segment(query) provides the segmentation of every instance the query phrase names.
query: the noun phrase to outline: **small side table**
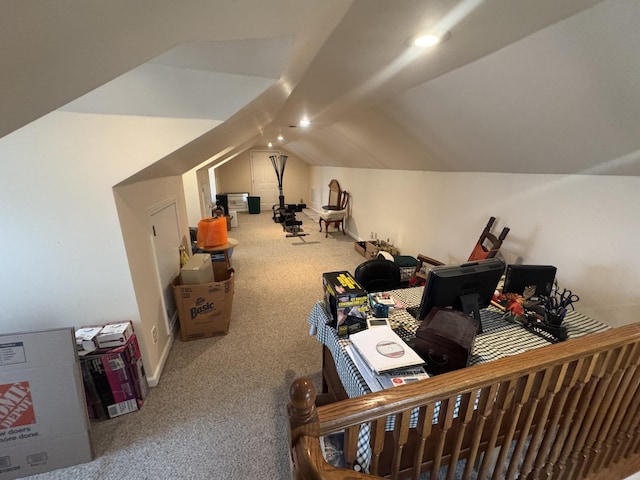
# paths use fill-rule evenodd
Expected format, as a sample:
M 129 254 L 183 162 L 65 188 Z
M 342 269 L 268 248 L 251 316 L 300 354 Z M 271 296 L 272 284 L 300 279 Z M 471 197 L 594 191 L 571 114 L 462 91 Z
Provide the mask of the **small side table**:
M 239 244 L 238 240 L 232 238 L 228 238 L 226 243 L 218 246 L 212 247 L 198 247 L 203 251 L 209 253 L 223 253 L 225 258 L 226 265 L 229 269 L 231 267 L 229 255 L 229 250 L 234 248 Z

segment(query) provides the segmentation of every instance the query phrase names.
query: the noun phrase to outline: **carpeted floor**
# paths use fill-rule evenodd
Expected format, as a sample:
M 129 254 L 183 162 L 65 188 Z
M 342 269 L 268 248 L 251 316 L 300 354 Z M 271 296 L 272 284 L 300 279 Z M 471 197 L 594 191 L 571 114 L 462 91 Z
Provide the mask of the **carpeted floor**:
M 328 238 L 318 232 L 318 224 L 303 214 L 298 215 L 308 236 L 287 239 L 281 226 L 273 222 L 270 211 L 259 214 L 239 214 L 239 226 L 228 234 L 240 241 L 232 256 L 232 264 L 237 274 L 230 331 L 226 336 L 184 342 L 176 339 L 158 386 L 152 389 L 145 404 L 140 411 L 91 425 L 96 459 L 89 463 L 31 477 L 39 479 L 286 479 L 290 478 L 287 445 L 286 408 L 289 384 L 297 377 L 309 376 L 319 388 L 321 363 L 321 346 L 308 332 L 307 315 L 322 294 L 322 272 L 348 269 L 351 273 L 365 259 L 354 251 L 352 238 L 341 233 L 330 233 Z

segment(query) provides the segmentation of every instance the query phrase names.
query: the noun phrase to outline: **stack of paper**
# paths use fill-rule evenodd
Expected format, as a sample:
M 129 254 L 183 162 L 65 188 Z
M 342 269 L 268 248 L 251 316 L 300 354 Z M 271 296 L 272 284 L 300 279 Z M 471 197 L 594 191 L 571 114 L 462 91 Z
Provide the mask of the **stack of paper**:
M 373 393 L 381 390 L 398 386 L 429 378 L 423 366 L 411 366 L 395 370 L 391 370 L 381 373 L 377 373 L 373 371 L 360 355 L 353 345 L 347 345 L 345 349 L 357 368 L 365 382 Z
M 412 349 L 389 327 L 378 327 L 359 332 L 351 335 L 349 339 L 357 351 L 368 365 L 374 372 L 379 373 L 411 366 L 423 364 L 424 360 Z

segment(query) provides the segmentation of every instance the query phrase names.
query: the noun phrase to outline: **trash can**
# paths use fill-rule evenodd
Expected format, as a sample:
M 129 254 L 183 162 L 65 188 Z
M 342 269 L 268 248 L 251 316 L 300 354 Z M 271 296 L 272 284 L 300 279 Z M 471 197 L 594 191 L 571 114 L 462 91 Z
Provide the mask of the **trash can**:
M 256 196 L 248 196 L 248 210 L 250 214 L 259 214 L 260 212 L 260 197 Z

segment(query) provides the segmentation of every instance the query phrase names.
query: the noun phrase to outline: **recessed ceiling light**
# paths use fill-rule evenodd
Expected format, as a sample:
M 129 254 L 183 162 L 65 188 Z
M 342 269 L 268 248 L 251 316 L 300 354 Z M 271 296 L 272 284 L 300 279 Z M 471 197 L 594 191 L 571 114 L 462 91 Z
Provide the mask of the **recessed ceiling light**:
M 413 38 L 413 45 L 424 48 L 434 46 L 444 42 L 449 39 L 450 35 L 449 30 L 444 32 L 432 32 L 419 35 Z
M 272 142 L 269 142 L 268 145 L 269 148 L 273 147 L 273 146 Z
M 305 118 L 300 121 L 300 127 L 306 128 L 307 127 L 310 125 L 310 121 L 307 119 Z
M 285 138 L 281 135 L 280 134 L 277 138 L 279 141 L 283 141 L 284 139 Z

